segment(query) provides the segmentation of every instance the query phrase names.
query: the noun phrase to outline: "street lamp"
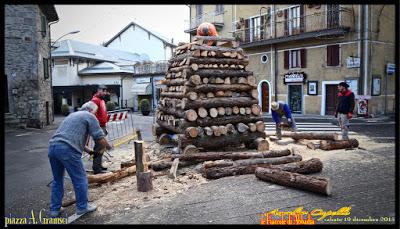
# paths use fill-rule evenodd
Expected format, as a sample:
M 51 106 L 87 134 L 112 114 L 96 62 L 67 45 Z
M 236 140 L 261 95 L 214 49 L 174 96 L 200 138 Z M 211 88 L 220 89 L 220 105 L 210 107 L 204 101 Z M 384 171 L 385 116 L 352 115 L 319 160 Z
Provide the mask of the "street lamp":
M 54 41 L 51 45 L 51 47 L 55 47 L 53 45 L 59 40 L 64 37 L 70 34 L 75 34 L 81 32 L 78 30 L 74 31 L 72 31 L 63 35 Z

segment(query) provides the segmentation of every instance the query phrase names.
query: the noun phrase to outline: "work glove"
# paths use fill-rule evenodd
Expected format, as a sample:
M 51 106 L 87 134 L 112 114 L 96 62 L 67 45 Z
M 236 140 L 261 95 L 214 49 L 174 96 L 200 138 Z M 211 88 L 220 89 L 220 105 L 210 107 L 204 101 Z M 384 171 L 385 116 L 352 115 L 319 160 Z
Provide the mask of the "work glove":
M 338 117 L 338 113 L 335 113 L 334 116 L 336 119 Z
M 290 118 L 286 119 L 288 120 L 288 124 L 291 128 L 292 124 L 292 119 Z
M 349 120 L 352 119 L 353 114 L 351 113 L 353 112 L 349 112 L 347 115 L 347 116 Z

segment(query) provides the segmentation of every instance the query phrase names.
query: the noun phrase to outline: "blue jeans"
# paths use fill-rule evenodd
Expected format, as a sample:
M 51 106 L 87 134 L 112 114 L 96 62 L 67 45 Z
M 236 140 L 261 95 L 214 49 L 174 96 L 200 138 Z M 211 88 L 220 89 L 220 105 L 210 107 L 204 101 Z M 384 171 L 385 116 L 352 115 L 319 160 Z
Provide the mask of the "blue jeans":
M 87 208 L 88 196 L 88 185 L 86 172 L 81 159 L 81 153 L 76 151 L 75 149 L 68 145 L 63 143 L 54 143 L 49 146 L 49 151 L 48 156 L 50 161 L 53 177 L 51 196 L 50 211 L 59 211 L 62 205 L 62 200 L 64 193 L 64 174 L 66 169 L 72 181 L 75 193 L 76 205 L 77 210 L 82 210 Z

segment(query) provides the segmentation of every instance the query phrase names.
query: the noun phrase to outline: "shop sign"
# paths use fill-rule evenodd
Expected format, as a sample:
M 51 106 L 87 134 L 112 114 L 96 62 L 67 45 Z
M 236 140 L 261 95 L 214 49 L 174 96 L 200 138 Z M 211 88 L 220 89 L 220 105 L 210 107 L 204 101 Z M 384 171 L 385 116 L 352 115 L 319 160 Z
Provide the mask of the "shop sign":
M 300 82 L 301 83 L 305 81 L 306 75 L 305 73 L 301 72 L 291 72 L 293 73 L 288 73 L 284 75 L 284 83 L 296 83 Z
M 359 68 L 360 66 L 360 58 L 358 57 L 353 57 L 351 56 L 346 59 L 347 68 Z

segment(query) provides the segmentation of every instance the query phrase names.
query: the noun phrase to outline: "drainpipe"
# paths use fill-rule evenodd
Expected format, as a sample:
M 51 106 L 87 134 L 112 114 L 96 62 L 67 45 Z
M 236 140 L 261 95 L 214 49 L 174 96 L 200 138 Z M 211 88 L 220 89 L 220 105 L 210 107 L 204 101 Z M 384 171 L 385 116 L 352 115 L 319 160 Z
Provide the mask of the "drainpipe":
M 52 50 L 51 39 L 51 28 L 50 26 L 54 24 L 59 22 L 59 19 L 56 21 L 48 23 L 49 29 L 49 47 L 50 51 L 49 51 L 50 69 L 50 87 L 51 91 L 52 105 L 52 114 L 53 112 L 52 118 L 52 122 L 54 122 L 54 100 L 52 80 L 53 76 L 52 75 L 52 63 L 53 63 L 51 54 Z
M 369 38 L 368 36 L 369 34 L 368 29 L 369 31 L 369 5 L 365 5 L 366 10 L 365 11 L 365 32 L 364 36 L 365 36 L 364 42 L 366 43 L 364 45 L 365 53 L 364 78 L 364 95 L 367 95 L 368 87 L 367 88 L 368 79 L 369 71 L 368 73 L 369 57 L 369 46 L 368 42 Z
M 364 43 L 365 35 L 364 31 L 365 21 L 365 5 L 361 5 L 361 20 L 360 31 L 359 31 L 361 39 L 359 43 L 360 43 L 360 64 L 359 71 L 358 94 L 360 94 L 360 96 L 363 92 L 363 85 L 364 73 L 365 59 L 366 59 L 364 55 Z
M 278 73 L 277 75 L 278 69 L 278 64 L 277 57 L 278 59 L 276 45 L 273 45 L 274 53 L 274 85 L 275 101 L 278 101 Z M 275 10 L 275 3 L 273 6 L 273 17 L 274 35 L 274 39 L 276 36 L 276 28 L 275 21 L 276 17 Z M 272 21 L 272 16 L 271 19 Z

